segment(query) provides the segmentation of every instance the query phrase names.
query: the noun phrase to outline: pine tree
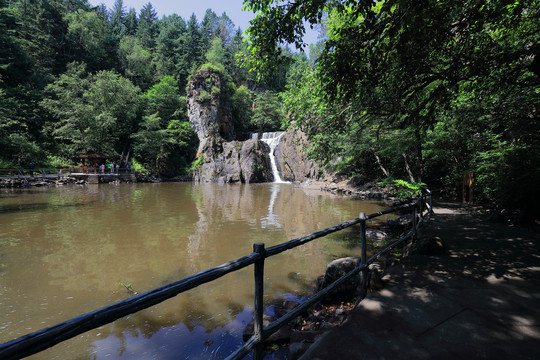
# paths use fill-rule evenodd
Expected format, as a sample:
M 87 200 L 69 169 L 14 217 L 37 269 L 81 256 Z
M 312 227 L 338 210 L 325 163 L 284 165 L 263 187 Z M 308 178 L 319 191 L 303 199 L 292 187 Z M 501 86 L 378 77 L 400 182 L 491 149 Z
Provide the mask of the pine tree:
M 146 3 L 143 7 L 140 12 L 137 28 L 136 36 L 141 42 L 144 47 L 148 49 L 154 49 L 155 45 L 155 41 L 158 31 L 158 23 L 157 14 L 153 7 L 151 3 Z

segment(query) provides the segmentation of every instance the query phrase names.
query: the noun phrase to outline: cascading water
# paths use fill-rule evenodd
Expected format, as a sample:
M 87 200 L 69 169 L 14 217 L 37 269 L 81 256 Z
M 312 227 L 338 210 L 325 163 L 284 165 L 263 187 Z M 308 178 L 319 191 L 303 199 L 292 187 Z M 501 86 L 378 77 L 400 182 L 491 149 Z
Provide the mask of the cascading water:
M 281 131 L 282 132 L 268 132 L 262 133 L 260 140 L 264 142 L 269 145 L 270 149 L 269 155 L 271 163 L 271 166 L 274 178 L 274 183 L 289 183 L 282 180 L 279 174 L 276 163 L 274 152 L 285 132 Z

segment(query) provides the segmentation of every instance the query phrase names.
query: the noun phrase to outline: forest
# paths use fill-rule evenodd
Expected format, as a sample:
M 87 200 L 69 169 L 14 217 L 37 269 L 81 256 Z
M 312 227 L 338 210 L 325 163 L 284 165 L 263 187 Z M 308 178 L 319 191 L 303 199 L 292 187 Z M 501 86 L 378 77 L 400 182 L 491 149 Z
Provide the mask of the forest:
M 540 11 L 538 0 L 513 1 L 501 0 L 398 0 L 374 1 L 333 0 L 297 1 L 244 0 L 245 10 L 257 13 L 248 29 L 237 29 L 226 13 L 219 15 L 209 9 L 202 20 L 189 16 L 173 14 L 159 19 L 150 2 L 138 12 L 117 0 L 112 9 L 92 6 L 85 0 L 0 0 L 0 168 L 35 165 L 57 167 L 72 163 L 79 153 L 97 152 L 119 162 L 129 161 L 151 172 L 170 176 L 189 172 L 198 142 L 188 122 L 185 97 L 188 78 L 203 66 L 212 66 L 226 81 L 221 95 L 232 109 L 235 130 L 244 132 L 299 128 L 309 137 L 312 146 L 304 150 L 331 172 L 354 178 L 360 183 L 375 181 L 423 183 L 449 197 L 460 198 L 464 174 L 473 174 L 475 200 L 518 222 L 539 219 L 540 181 L 539 130 L 538 120 L 540 61 L 539 57 Z M 319 28 L 320 42 L 308 45 L 302 42 L 306 25 Z
M 32 0 L 10 1 L 0 0 L 0 87 L 0 168 L 36 166 L 60 167 L 78 162 L 77 155 L 97 153 L 123 165 L 129 162 L 137 168 L 156 174 L 168 176 L 187 173 L 194 158 L 198 140 L 188 122 L 186 103 L 186 85 L 190 76 L 201 67 L 210 66 L 224 76 L 226 89 L 221 89 L 226 102 L 231 106 L 237 131 L 279 130 L 284 116 L 277 93 L 285 89 L 285 67 L 264 84 L 258 83 L 253 75 L 237 61 L 237 55 L 247 50 L 241 28 L 237 28 L 225 12 L 219 16 L 209 8 L 201 22 L 194 15 L 184 18 L 174 13 L 159 19 L 151 3 L 144 5 L 138 14 L 134 8 L 127 9 L 122 0 L 117 0 L 112 9 L 91 6 L 86 0 Z

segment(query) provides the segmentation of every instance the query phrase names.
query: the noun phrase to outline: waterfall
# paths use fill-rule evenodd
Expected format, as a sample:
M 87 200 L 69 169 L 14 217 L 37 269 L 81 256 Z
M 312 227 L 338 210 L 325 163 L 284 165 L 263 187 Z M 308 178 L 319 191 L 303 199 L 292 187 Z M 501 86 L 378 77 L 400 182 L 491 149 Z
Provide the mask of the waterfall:
M 275 150 L 285 132 L 281 131 L 282 132 L 268 132 L 262 133 L 260 140 L 264 142 L 269 145 L 270 149 L 269 155 L 271 163 L 272 172 L 274 177 L 274 183 L 289 183 L 282 180 L 279 174 L 276 163 L 274 153 Z

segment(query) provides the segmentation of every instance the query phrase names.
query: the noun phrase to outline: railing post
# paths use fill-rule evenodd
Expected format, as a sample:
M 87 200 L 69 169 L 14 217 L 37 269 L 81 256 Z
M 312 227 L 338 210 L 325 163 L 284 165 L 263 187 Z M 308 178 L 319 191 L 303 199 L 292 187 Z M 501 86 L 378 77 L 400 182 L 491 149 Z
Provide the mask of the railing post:
M 417 226 L 417 218 L 416 220 L 417 212 L 417 202 L 415 202 L 413 206 L 412 221 L 412 239 L 415 240 L 416 238 Z
M 254 334 L 257 344 L 255 347 L 253 355 L 254 360 L 263 360 L 263 344 L 262 339 L 263 321 L 264 303 L 263 305 L 264 285 L 264 270 L 265 248 L 264 243 L 254 243 L 253 248 L 254 252 L 260 254 L 261 258 L 255 262 L 254 267 L 255 286 L 254 309 Z
M 432 193 L 433 195 L 432 191 L 428 190 L 429 192 L 429 203 L 430 211 L 430 215 L 433 214 L 433 201 L 432 203 L 433 198 Z
M 424 194 L 421 193 L 420 198 L 420 202 L 419 200 L 420 207 L 419 211 L 420 215 L 420 221 L 422 221 L 423 216 Z
M 361 239 L 361 265 L 365 267 L 367 260 L 366 237 L 366 217 L 364 213 L 359 213 L 359 219 L 361 219 L 360 225 Z M 362 292 L 360 298 L 363 299 L 367 294 L 367 286 L 368 288 L 367 279 L 367 266 L 361 271 L 361 280 Z

